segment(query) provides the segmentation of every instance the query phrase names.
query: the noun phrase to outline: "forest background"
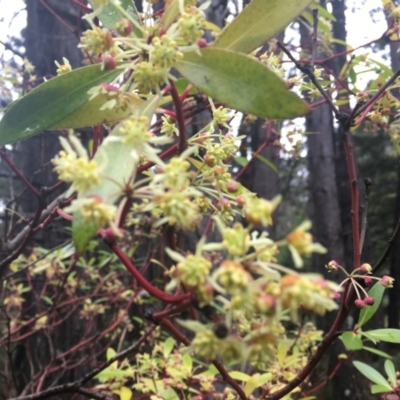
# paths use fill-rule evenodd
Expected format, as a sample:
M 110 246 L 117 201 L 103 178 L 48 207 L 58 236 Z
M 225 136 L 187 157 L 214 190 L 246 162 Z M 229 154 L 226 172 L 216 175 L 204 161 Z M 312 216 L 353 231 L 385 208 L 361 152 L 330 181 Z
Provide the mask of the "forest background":
M 69 244 L 69 227 L 56 219 L 52 227 L 39 231 L 25 245 L 21 256 L 3 276 L 1 362 L 4 366 L 0 393 L 3 398 L 27 396 L 76 379 L 96 367 L 108 349 L 122 350 L 140 337 L 146 312 L 157 305 L 136 304 L 127 298 L 126 289 L 112 286 L 112 282 L 129 282 L 129 278 L 103 246 L 96 241 L 91 242 L 89 257 L 80 260 L 80 269 L 99 265 L 107 273 L 91 276 L 99 282 L 74 298 L 78 278 L 67 269 L 73 251 Z M 244 136 L 233 162 L 233 175 L 246 165 L 238 181 L 261 198 L 270 200 L 280 193 L 283 199 L 274 215 L 274 224 L 267 230 L 272 239 L 278 239 L 307 219 L 312 220 L 312 236 L 328 250 L 326 254 L 314 254 L 305 261 L 304 271 L 327 274 L 321 267 L 336 259 L 342 265 L 351 265 L 353 257 L 350 214 L 351 202 L 344 150 L 330 107 L 322 101 L 310 115 L 291 124 L 270 125 L 270 121 L 258 119 L 250 125 L 240 114 L 235 120 L 235 131 Z M 90 61 L 78 47 L 80 36 L 89 26 L 81 17 L 88 11 L 86 2 L 51 0 L 28 0 L 26 4 L 27 25 L 20 33 L 3 39 L 1 103 L 5 108 L 12 99 L 56 75 L 55 60 L 62 64 L 64 56 L 74 69 Z M 322 42 L 315 60 L 325 60 L 324 65 L 337 77 L 348 83 L 345 91 L 355 94 L 379 87 L 400 67 L 397 41 L 386 34 L 391 21 L 381 2 L 371 2 L 370 19 L 380 21 L 371 29 L 372 37 L 355 45 L 345 34 L 368 29 L 357 22 L 367 6 L 362 3 L 336 1 L 320 2 L 320 7 L 328 9 L 329 14 L 320 14 L 318 38 Z M 400 167 L 398 161 L 398 137 L 395 129 L 389 130 L 382 122 L 368 119 L 352 133 L 362 205 L 368 210 L 362 261 L 374 265 L 384 254 L 400 216 Z M 4 148 L 2 155 L 13 162 L 35 189 L 51 188 L 51 197 L 57 194 L 58 182 L 50 160 L 60 151 L 59 132 L 47 132 Z M 346 351 L 338 341 L 310 380 L 310 387 L 322 386 L 316 398 L 366 398 L 371 395 L 365 379 L 349 361 L 340 361 L 337 356 Z M 3 157 L 0 166 L 0 196 L 4 205 L 2 213 L 2 244 L 12 244 L 27 222 L 35 216 L 36 202 L 20 178 Z M 380 270 L 394 278 L 394 288 L 385 295 L 382 308 L 369 323 L 376 327 L 399 328 L 400 306 L 400 242 L 397 238 Z M 311 36 L 313 21 L 310 11 L 278 37 L 298 59 L 307 58 L 312 48 Z M 163 237 L 156 235 L 146 225 L 132 229 L 132 238 L 138 238 L 135 259 L 140 265 L 145 265 L 151 247 L 164 246 Z M 207 19 L 220 27 L 242 7 L 222 1 L 213 1 L 207 12 Z M 7 309 L 11 298 L 20 308 L 25 322 L 16 333 Z M 209 112 L 205 111 L 191 118 L 188 136 L 209 122 Z M 282 248 L 276 260 L 280 264 L 295 268 L 289 249 Z M 357 358 L 382 369 L 381 359 L 369 353 L 357 354 Z M 194 250 L 198 237 L 195 232 L 182 238 L 184 248 Z M 399 367 L 398 348 L 387 343 L 380 350 L 391 353 L 395 366 Z M 333 320 L 330 314 L 315 321 L 319 329 L 328 330 Z M 286 79 L 295 75 L 294 65 L 284 56 Z M 31 264 L 36 268 L 34 274 L 9 275 Z M 52 309 L 55 298 L 69 303 L 69 308 Z M 83 141 L 90 142 L 93 129 L 80 130 Z M 150 281 L 158 276 L 157 271 L 143 269 Z M 346 328 L 351 329 L 358 315 L 348 317 Z M 348 49 L 345 43 L 354 47 L 363 44 L 360 50 L 344 54 Z M 3 245 L 4 260 L 9 256 L 9 248 Z M 48 303 L 46 309 L 39 305 L 38 298 Z M 139 12 L 149 5 L 135 4 Z M 278 57 L 282 56 L 279 48 L 271 49 Z M 153 5 L 155 13 L 162 6 L 157 3 Z M 122 307 L 128 312 L 118 318 Z M 52 315 L 50 319 L 39 319 L 45 315 Z M 53 275 L 58 277 L 58 282 L 52 281 Z M 3 0 L 0 7 L 8 7 Z M 141 243 L 145 236 L 149 243 Z M 340 102 L 340 91 L 335 99 Z

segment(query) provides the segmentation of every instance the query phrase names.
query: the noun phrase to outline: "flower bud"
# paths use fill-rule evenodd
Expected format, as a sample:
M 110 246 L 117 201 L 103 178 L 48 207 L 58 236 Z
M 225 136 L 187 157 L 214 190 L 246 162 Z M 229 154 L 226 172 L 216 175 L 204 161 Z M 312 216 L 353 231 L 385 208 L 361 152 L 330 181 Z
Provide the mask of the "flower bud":
M 333 260 L 328 263 L 327 268 L 329 272 L 336 271 L 338 269 L 339 265 L 335 260 Z
M 386 275 L 382 277 L 380 281 L 381 285 L 388 288 L 392 288 L 393 286 L 394 279 Z
M 369 296 L 370 297 L 366 297 L 364 300 L 365 304 L 371 306 L 375 303 L 375 299 L 374 298 Z
M 364 281 L 365 285 L 371 285 L 373 283 L 373 279 L 369 277 L 366 277 L 365 279 L 364 277 Z
M 132 31 L 133 27 L 131 22 L 127 19 L 126 18 L 122 18 L 117 22 L 116 27 L 118 34 L 124 37 L 129 36 Z
M 245 204 L 245 200 L 243 196 L 238 196 L 236 199 L 236 203 L 238 208 L 241 209 L 243 208 Z
M 365 263 L 361 265 L 360 270 L 361 272 L 365 274 L 369 274 L 372 273 L 372 268 L 370 264 L 366 263 Z
M 235 182 L 229 182 L 227 185 L 227 191 L 231 193 L 236 192 L 238 190 L 237 185 Z
M 115 69 L 117 64 L 116 63 L 115 59 L 111 55 L 107 54 L 102 57 L 102 66 L 103 70 L 113 70 Z
M 197 42 L 197 46 L 200 48 L 204 48 L 207 47 L 207 42 L 204 38 L 200 38 Z
M 360 299 L 356 299 L 354 303 L 357 307 L 361 309 L 365 307 L 366 305 L 367 304 L 363 301 L 365 300 Z

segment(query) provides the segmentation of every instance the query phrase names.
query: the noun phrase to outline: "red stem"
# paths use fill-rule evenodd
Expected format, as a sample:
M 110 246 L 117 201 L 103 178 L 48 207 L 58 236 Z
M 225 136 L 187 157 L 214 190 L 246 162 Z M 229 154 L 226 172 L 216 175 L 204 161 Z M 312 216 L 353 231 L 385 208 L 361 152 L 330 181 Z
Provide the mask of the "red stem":
M 178 123 L 179 135 L 179 142 L 178 151 L 180 155 L 187 147 L 186 130 L 183 110 L 182 103 L 173 80 L 169 80 L 170 86 L 170 91 L 173 102 L 175 107 L 177 123 Z
M 28 188 L 38 199 L 40 196 L 40 194 L 26 178 L 19 169 L 14 163 L 11 159 L 4 151 L 0 149 L 0 156 L 9 166 L 14 172 Z
M 117 256 L 127 269 L 144 289 L 151 295 L 164 302 L 169 303 L 179 303 L 190 298 L 192 294 L 188 293 L 183 295 L 170 295 L 150 284 L 140 273 L 133 264 L 127 255 L 115 244 L 108 244 L 111 249 Z M 100 236 L 102 233 L 100 231 Z

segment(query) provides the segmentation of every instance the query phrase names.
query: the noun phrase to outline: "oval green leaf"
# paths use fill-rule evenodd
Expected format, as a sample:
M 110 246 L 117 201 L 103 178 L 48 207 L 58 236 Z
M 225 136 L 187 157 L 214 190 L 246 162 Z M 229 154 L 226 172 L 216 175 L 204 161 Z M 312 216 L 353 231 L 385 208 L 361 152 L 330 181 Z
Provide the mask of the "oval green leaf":
M 119 9 L 109 0 L 107 6 L 103 7 L 102 11 L 98 15 L 99 20 L 102 22 L 104 26 L 110 29 L 116 29 L 116 25 L 118 21 L 122 18 L 126 18 L 126 15 Z M 119 0 L 122 8 L 140 27 L 141 23 L 139 15 L 133 0 Z M 133 35 L 140 38 L 143 37 L 143 32 L 134 25 L 133 28 Z M 89 0 L 93 10 L 97 10 L 100 6 L 96 6 L 93 0 Z
M 48 129 L 59 129 L 78 128 L 104 124 L 108 125 L 116 121 L 123 119 L 132 113 L 131 108 L 136 109 L 144 105 L 145 101 L 139 98 L 132 97 L 130 100 L 131 107 L 128 107 L 124 110 L 121 109 L 117 110 L 107 108 L 102 110 L 101 107 L 110 99 L 101 94 L 88 101 L 61 121 Z
M 340 338 L 348 350 L 359 350 L 363 348 L 363 343 L 361 338 L 353 332 L 344 332 L 340 337 Z
M 360 311 L 359 318 L 357 324 L 358 327 L 361 327 L 367 322 L 371 319 L 378 309 L 381 303 L 385 289 L 378 281 L 368 292 L 369 296 L 374 298 L 376 300 L 372 306 L 365 307 Z
M 379 329 L 371 330 L 367 332 L 363 332 L 362 334 L 370 339 L 372 339 L 376 341 L 382 341 L 392 343 L 400 343 L 400 329 L 387 328 L 385 329 Z
M 94 158 L 98 165 L 104 165 L 102 171 L 102 175 L 107 177 L 107 179 L 102 179 L 100 183 L 83 196 L 79 196 L 79 198 L 91 196 L 99 196 L 108 204 L 112 204 L 116 202 L 120 196 L 121 188 L 128 183 L 134 172 L 136 165 L 131 154 L 134 145 L 129 146 L 119 141 L 107 141 L 100 146 Z M 79 213 L 75 211 L 72 226 L 74 244 L 78 252 L 83 252 L 86 248 L 89 242 L 96 234 L 97 228 L 89 224 L 85 223 Z M 155 95 L 153 98 L 143 103 L 135 110 L 137 114 L 147 116 L 150 121 L 159 103 L 160 97 Z M 114 129 L 118 129 L 117 125 Z
M 386 360 L 384 364 L 385 371 L 392 385 L 396 386 L 397 377 L 396 376 L 396 370 L 394 365 L 392 361 L 390 360 Z
M 378 371 L 366 364 L 358 361 L 354 361 L 353 364 L 359 372 L 369 379 L 369 380 L 378 385 L 388 388 L 388 390 L 392 390 L 390 385 L 387 381 Z
M 306 8 L 311 2 L 311 0 L 252 0 L 244 9 L 223 31 L 216 41 L 213 47 L 227 49 L 245 53 L 249 53 L 270 39 L 282 30 Z
M 241 112 L 248 113 L 261 117 L 273 119 L 282 119 L 293 118 L 305 115 L 310 111 L 309 107 L 294 93 L 287 90 L 285 82 L 260 62 L 248 56 L 226 50 L 210 48 L 200 50 L 200 54 L 194 51 L 186 52 L 183 59 L 176 64 L 176 69 L 198 88 L 211 97 L 229 107 Z
M 100 64 L 97 64 L 77 69 L 53 78 L 37 87 L 20 99 L 10 105 L 0 122 L 0 146 L 11 143 L 30 137 L 54 126 L 64 120 L 87 102 L 89 98 L 88 90 L 104 82 L 110 82 L 120 74 L 122 70 L 103 71 Z M 83 126 L 90 125 L 85 123 Z

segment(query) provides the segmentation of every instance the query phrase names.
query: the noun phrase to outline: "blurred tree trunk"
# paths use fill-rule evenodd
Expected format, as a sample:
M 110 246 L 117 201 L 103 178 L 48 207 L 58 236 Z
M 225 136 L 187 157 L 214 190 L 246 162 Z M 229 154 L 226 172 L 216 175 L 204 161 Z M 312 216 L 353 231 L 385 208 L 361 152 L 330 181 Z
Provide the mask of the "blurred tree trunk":
M 328 104 L 323 104 L 314 110 L 306 119 L 306 131 L 315 132 L 307 136 L 309 179 L 309 183 L 311 202 L 311 215 L 314 239 L 324 245 L 328 250 L 326 254 L 313 254 L 313 271 L 326 274 L 325 265 L 332 259 L 349 268 L 348 259 L 352 260 L 352 246 L 346 247 L 343 241 L 343 227 L 347 227 L 351 238 L 351 224 L 350 216 L 351 204 L 349 200 L 349 181 L 342 143 L 340 141 L 340 158 L 339 164 L 344 168 L 338 172 L 335 162 L 335 133 L 332 110 Z M 355 399 L 364 399 L 360 384 L 356 378 L 352 366 L 346 362 L 335 375 L 326 389 L 325 397 L 340 400 L 349 396 Z M 331 2 L 336 20 L 333 24 L 333 37 L 346 41 L 344 2 L 335 0 Z M 328 374 L 334 369 L 338 362 L 338 355 L 345 350 L 340 342 L 336 342 L 329 350 Z M 338 76 L 342 67 L 346 61 L 346 56 L 334 58 L 329 66 Z M 320 322 L 325 332 L 333 324 L 333 315 L 329 314 Z M 301 27 L 303 44 L 307 41 L 311 32 Z M 332 52 L 336 54 L 343 51 L 343 47 L 335 44 Z M 328 279 L 341 281 L 344 277 L 337 273 L 336 277 L 330 274 Z M 326 57 L 329 55 L 317 51 L 317 59 Z M 326 2 L 321 0 L 320 5 L 326 8 Z M 343 196 L 347 202 L 342 202 Z
M 399 329 L 400 325 L 400 267 L 399 269 L 400 261 L 400 235 L 398 235 L 397 239 L 393 246 L 391 258 L 390 272 L 390 276 L 395 279 L 393 287 L 389 292 L 388 319 L 388 323 L 389 327 Z M 400 69 L 400 46 L 398 42 L 390 42 L 389 44 L 391 64 L 391 67 L 394 73 Z M 400 218 L 400 162 L 398 165 L 397 191 L 396 195 L 394 228 Z M 390 23 L 390 19 L 388 18 L 388 24 Z M 400 93 L 397 89 L 397 95 Z
M 82 60 L 82 53 L 77 47 L 79 39 L 81 20 L 80 9 L 70 1 L 58 0 L 46 0 L 47 9 L 39 0 L 28 0 L 26 4 L 27 12 L 27 26 L 23 33 L 25 39 L 26 57 L 35 67 L 35 74 L 38 78 L 43 77 L 50 78 L 56 75 L 55 59 L 63 65 L 63 57 L 67 58 L 73 68 L 80 67 Z M 79 342 L 84 324 L 77 314 L 74 324 L 71 319 L 49 333 L 42 331 L 25 341 L 20 347 L 13 367 L 17 368 L 19 391 L 31 393 L 36 389 L 29 386 L 31 375 L 37 373 L 51 361 L 52 350 L 56 352 L 62 352 Z M 47 131 L 41 134 L 18 143 L 14 150 L 14 160 L 26 177 L 31 180 L 36 188 L 49 187 L 57 181 L 49 161 L 59 151 L 59 141 L 57 132 Z M 76 367 L 72 372 L 64 371 L 45 380 L 42 389 L 46 389 L 47 385 L 68 382 L 80 377 L 85 370 Z M 20 206 L 24 215 L 30 216 L 35 212 L 37 204 L 36 198 L 29 191 L 25 191 L 20 200 Z M 35 244 L 47 247 L 52 247 L 60 243 L 60 238 L 52 232 L 45 232 L 35 239 Z M 37 312 L 36 305 L 29 299 L 31 294 L 27 293 L 28 298 L 26 302 L 26 315 L 33 315 Z M 71 32 L 60 20 L 69 25 L 75 32 Z M 35 285 L 41 286 L 41 280 L 37 279 Z M 70 396 L 58 396 L 57 398 L 70 398 Z
M 69 60 L 73 69 L 82 65 L 82 53 L 77 47 L 79 40 L 80 28 L 82 24 L 81 19 L 80 8 L 69 1 L 57 0 L 46 0 L 46 7 L 38 0 L 30 0 L 26 2 L 27 16 L 27 26 L 23 32 L 26 50 L 26 57 L 35 67 L 35 75 L 39 78 L 45 77 L 48 79 L 56 75 L 56 61 L 63 65 L 63 57 Z M 52 170 L 52 165 L 48 162 L 59 150 L 58 132 L 46 131 L 41 134 L 18 143 L 15 148 L 14 159 L 26 177 L 31 180 L 36 188 L 48 187 L 56 182 L 56 176 Z M 20 199 L 20 206 L 23 214 L 30 216 L 35 212 L 38 200 L 27 190 Z M 57 237 L 54 233 L 50 234 L 41 234 L 37 239 L 43 245 L 49 247 L 59 244 L 61 239 Z M 68 25 L 71 29 L 70 31 L 64 24 Z

